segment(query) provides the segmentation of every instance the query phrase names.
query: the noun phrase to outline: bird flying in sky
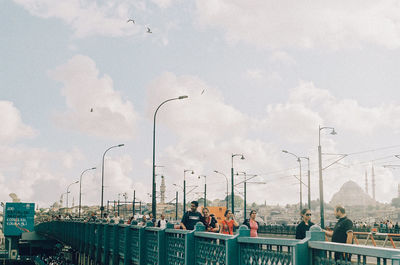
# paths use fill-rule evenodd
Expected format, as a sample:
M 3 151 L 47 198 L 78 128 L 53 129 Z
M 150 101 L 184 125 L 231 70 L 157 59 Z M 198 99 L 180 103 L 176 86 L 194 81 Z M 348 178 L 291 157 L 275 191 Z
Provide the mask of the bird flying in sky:
M 134 25 L 135 23 L 134 19 L 129 19 L 128 18 L 127 23 L 132 22 Z
M 203 95 L 205 91 L 205 89 L 203 89 L 201 93 L 201 95 Z
M 147 26 L 145 26 L 147 31 L 145 32 L 149 33 L 152 33 L 151 29 Z

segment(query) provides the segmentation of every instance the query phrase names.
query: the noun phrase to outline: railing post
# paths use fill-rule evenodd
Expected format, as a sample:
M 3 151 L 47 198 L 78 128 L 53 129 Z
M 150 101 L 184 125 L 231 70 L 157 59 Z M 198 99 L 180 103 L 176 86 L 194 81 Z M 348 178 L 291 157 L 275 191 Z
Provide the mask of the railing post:
M 393 257 L 392 258 L 392 265 L 400 265 L 400 255 L 398 255 Z
M 85 223 L 84 226 L 85 232 L 84 249 L 84 253 L 87 258 L 89 255 L 89 248 L 90 232 L 90 227 L 89 223 Z
M 237 238 L 240 237 L 250 237 L 250 231 L 247 226 L 243 225 L 241 225 L 238 230 L 238 232 L 237 236 L 234 237 L 235 246 L 227 249 L 227 258 L 228 256 L 230 260 L 232 258 L 234 259 L 233 263 L 229 262 L 228 264 L 241 264 L 241 254 L 240 245 L 237 241 Z M 229 239 L 228 242 L 230 241 Z
M 119 227 L 119 224 L 115 224 L 112 228 L 113 237 L 113 241 L 111 247 L 113 249 L 112 254 L 112 265 L 118 265 L 119 251 L 119 235 L 118 231 Z M 121 220 L 120 220 L 120 221 L 124 222 Z
M 110 239 L 108 231 L 113 228 L 108 224 L 105 224 L 104 227 L 104 232 L 103 236 L 104 244 L 104 249 L 103 258 L 102 260 L 103 264 L 108 265 L 109 263 L 109 255 L 110 243 Z M 113 223 L 112 219 L 111 222 L 112 223 Z
M 89 223 L 89 239 L 88 243 L 89 249 L 89 256 L 91 260 L 94 260 L 95 256 L 95 246 L 96 224 L 94 223 Z
M 96 223 L 96 230 L 97 232 L 95 242 L 96 240 L 95 249 L 95 259 L 96 263 L 101 263 L 101 253 L 102 239 L 102 235 L 104 232 L 104 228 L 102 223 L 99 219 Z
M 128 226 L 126 227 L 125 228 L 124 233 L 125 241 L 124 239 L 125 244 L 124 249 L 124 265 L 130 265 L 131 263 L 131 239 L 132 241 L 131 234 L 131 230 L 129 226 Z
M 194 265 L 195 263 L 195 249 L 194 238 L 194 234 L 193 232 L 185 235 L 185 265 Z
M 157 233 L 158 238 L 157 242 L 158 240 L 159 260 L 159 265 L 163 265 L 166 264 L 166 252 L 165 254 L 166 248 L 165 250 L 166 246 L 165 233 L 165 229 L 166 228 L 162 229 Z
M 306 232 L 306 238 L 308 242 L 311 241 L 325 241 L 325 234 L 322 230 L 320 226 L 316 225 L 313 225 L 310 229 L 310 230 Z M 314 259 L 314 253 L 313 253 L 311 248 L 308 248 L 308 264 L 312 264 Z M 325 255 L 321 252 L 323 251 L 318 251 L 318 255 L 321 257 L 323 257 Z

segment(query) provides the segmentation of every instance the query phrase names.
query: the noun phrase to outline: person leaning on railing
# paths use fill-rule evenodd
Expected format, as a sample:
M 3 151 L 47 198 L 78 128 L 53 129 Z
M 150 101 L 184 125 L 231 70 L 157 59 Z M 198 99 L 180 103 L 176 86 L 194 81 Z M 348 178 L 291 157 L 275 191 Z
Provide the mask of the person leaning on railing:
M 221 226 L 220 233 L 225 234 L 233 235 L 233 231 L 234 227 L 238 227 L 239 226 L 238 222 L 234 219 L 234 216 L 231 210 L 226 210 L 224 215 L 225 217 L 225 218 L 222 222 Z
M 190 211 L 185 212 L 184 216 L 182 218 L 180 225 L 181 228 L 185 230 L 194 230 L 194 228 L 197 222 L 200 222 L 202 217 L 201 213 L 197 211 L 198 203 L 197 201 L 192 201 L 191 203 L 191 207 Z
M 259 236 L 257 234 L 259 227 L 260 227 L 258 222 L 255 220 L 257 212 L 255 210 L 251 210 L 250 213 L 250 218 L 245 220 L 243 224 L 247 226 L 250 230 L 250 237 L 255 237 Z
M 323 230 L 327 236 L 332 237 L 332 242 L 341 243 L 352 244 L 353 242 L 353 222 L 349 219 L 347 218 L 346 213 L 344 207 L 340 206 L 336 206 L 334 210 L 335 217 L 339 220 L 338 221 L 332 231 Z M 346 254 L 340 252 L 336 252 L 335 255 L 335 260 L 351 260 L 351 254 L 344 255 Z
M 304 239 L 306 236 L 306 231 L 309 231 L 310 227 L 315 224 L 310 220 L 311 218 L 311 211 L 308 209 L 302 209 L 301 212 L 301 216 L 302 220 L 298 226 L 297 224 L 296 231 L 296 239 Z
M 205 231 L 210 232 L 219 232 L 220 228 L 218 222 L 214 216 L 215 215 L 210 215 L 209 210 L 206 206 L 202 210 L 203 215 L 201 219 L 201 221 L 204 225 L 205 227 Z

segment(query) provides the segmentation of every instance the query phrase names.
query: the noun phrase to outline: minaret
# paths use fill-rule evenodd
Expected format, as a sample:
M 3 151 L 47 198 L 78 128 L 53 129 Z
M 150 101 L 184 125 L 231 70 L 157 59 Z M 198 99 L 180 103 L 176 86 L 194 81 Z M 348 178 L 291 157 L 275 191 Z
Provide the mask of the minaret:
M 374 166 L 372 166 L 372 195 L 374 202 L 375 200 L 375 177 L 374 170 Z
M 161 202 L 159 203 L 164 204 L 165 204 L 165 193 L 166 189 L 164 176 L 161 176 L 161 183 L 160 190 L 161 198 Z
M 367 171 L 365 171 L 365 191 L 367 195 L 368 193 L 368 184 Z

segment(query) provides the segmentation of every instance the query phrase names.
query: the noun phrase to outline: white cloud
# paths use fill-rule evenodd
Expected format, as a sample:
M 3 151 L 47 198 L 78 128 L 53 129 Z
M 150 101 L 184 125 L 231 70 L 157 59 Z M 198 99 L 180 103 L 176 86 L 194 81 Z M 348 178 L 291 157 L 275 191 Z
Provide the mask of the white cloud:
M 62 93 L 65 98 L 68 110 L 64 113 L 56 115 L 56 122 L 64 127 L 83 132 L 94 136 L 122 139 L 130 139 L 134 136 L 138 117 L 130 101 L 124 101 L 120 93 L 114 90 L 112 79 L 106 75 L 99 77 L 99 71 L 96 66 L 94 61 L 87 56 L 77 55 L 72 58 L 64 65 L 58 67 L 49 73 L 52 78 L 63 83 Z
M 58 199 L 61 193 L 65 192 L 65 186 L 77 179 L 70 179 L 75 166 L 85 157 L 75 147 L 72 151 L 52 152 L 42 148 L 33 148 L 22 146 L 14 146 L 12 147 L 0 146 L 0 151 L 5 155 L 0 158 L 0 185 L 4 191 L 0 196 L 2 201 L 7 201 L 9 192 L 14 192 L 24 201 L 34 201 L 43 206 L 45 204 L 49 205 L 51 201 Z
M 295 59 L 292 57 L 287 53 L 283 51 L 275 51 L 273 52 L 272 53 L 270 59 L 271 62 L 275 63 L 279 63 L 285 65 L 292 66 L 290 65 L 295 65 L 296 63 Z
M 11 143 L 21 138 L 30 138 L 34 137 L 37 133 L 34 129 L 27 125 L 23 123 L 19 110 L 15 107 L 13 103 L 9 101 L 0 101 L 0 119 L 2 122 L 0 129 L 0 143 L 4 144 Z
M 400 119 L 397 118 L 400 113 L 400 107 L 392 104 L 374 107 L 362 107 L 356 100 L 350 99 L 342 99 L 334 97 L 328 90 L 318 88 L 311 82 L 305 82 L 301 81 L 298 86 L 290 90 L 288 101 L 285 103 L 274 104 L 267 107 L 267 111 L 268 115 L 265 121 L 267 126 L 271 126 L 274 130 L 291 137 L 287 139 L 297 140 L 306 139 L 306 135 L 311 135 L 317 125 L 326 123 L 335 124 L 343 130 L 366 134 L 371 134 L 382 128 L 390 128 L 396 131 L 400 131 Z M 292 125 L 297 130 L 294 132 L 289 129 Z
M 245 160 L 235 160 L 236 170 L 252 173 L 265 172 L 266 168 L 273 169 L 279 168 L 279 149 L 272 143 L 267 143 L 257 139 L 250 139 L 249 134 L 257 125 L 259 121 L 253 119 L 226 103 L 219 91 L 196 77 L 192 76 L 176 76 L 171 73 L 165 73 L 151 83 L 148 88 L 150 112 L 149 117 L 159 103 L 173 96 L 188 95 L 188 99 L 169 103 L 161 108 L 157 116 L 157 128 L 161 129 L 162 125 L 166 125 L 171 133 L 177 136 L 177 142 L 169 146 L 163 151 L 159 149 L 155 163 L 168 166 L 158 170 L 165 175 L 169 183 L 181 184 L 183 180 L 183 169 L 194 169 L 195 175 L 188 176 L 188 185 L 197 185 L 202 188 L 202 180 L 197 179 L 198 174 L 207 174 L 209 183 L 216 182 L 221 184 L 209 186 L 211 196 L 222 198 L 225 191 L 225 181 L 223 177 L 215 174 L 213 170 L 224 172 L 229 176 L 230 172 L 230 154 L 235 153 L 242 153 L 246 156 Z M 264 198 L 265 193 L 260 193 L 252 197 L 259 199 Z M 266 199 L 271 201 L 274 196 L 272 192 Z
M 259 80 L 263 79 L 265 74 L 263 70 L 259 69 L 248 69 L 246 72 L 245 76 L 249 79 L 252 80 Z
M 158 123 L 165 124 L 179 136 L 184 136 L 194 140 L 200 137 L 206 137 L 213 140 L 222 138 L 233 132 L 237 135 L 241 135 L 245 131 L 250 119 L 248 117 L 231 106 L 224 103 L 222 95 L 218 90 L 206 84 L 198 78 L 191 76 L 182 76 L 178 77 L 171 73 L 164 73 L 149 85 L 148 90 L 149 109 L 148 112 L 149 117 L 153 115 L 155 109 L 164 100 L 182 95 L 189 95 L 188 99 L 175 101 L 163 106 L 158 115 Z
M 311 48 L 323 46 L 334 49 L 341 48 L 358 47 L 364 43 L 370 43 L 389 48 L 398 48 L 400 44 L 400 4 L 394 0 L 377 1 L 369 0 L 359 0 L 350 2 L 342 0 L 338 1 L 322 2 L 317 0 L 304 2 L 284 0 L 283 1 L 263 0 L 242 1 L 238 0 L 197 0 L 196 3 L 199 25 L 223 29 L 227 40 L 231 42 L 241 41 L 263 47 L 271 48 L 290 47 Z
M 140 1 L 133 1 L 119 0 L 111 1 L 69 0 L 62 1 L 40 0 L 13 0 L 22 6 L 33 15 L 43 18 L 58 18 L 73 28 L 76 37 L 83 37 L 99 35 L 102 36 L 119 37 L 132 35 L 142 31 L 141 27 L 134 26 L 130 23 L 126 23 L 127 19 L 134 13 L 143 12 L 146 8 L 144 2 Z
M 166 8 L 170 7 L 175 3 L 173 2 L 177 2 L 177 0 L 150 0 L 154 3 L 159 7 L 162 8 Z

